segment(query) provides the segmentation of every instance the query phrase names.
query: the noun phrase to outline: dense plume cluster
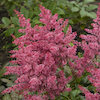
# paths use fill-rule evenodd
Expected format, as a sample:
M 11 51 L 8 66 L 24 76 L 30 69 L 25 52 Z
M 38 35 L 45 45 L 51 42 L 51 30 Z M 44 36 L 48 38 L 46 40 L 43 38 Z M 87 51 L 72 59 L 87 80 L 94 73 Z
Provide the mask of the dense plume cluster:
M 23 29 L 19 29 L 19 32 L 23 33 L 22 37 L 16 38 L 13 34 L 12 36 L 15 40 L 12 42 L 18 46 L 18 50 L 11 50 L 10 53 L 12 53 L 12 58 L 16 58 L 16 60 L 12 60 L 11 63 L 16 64 L 16 66 L 7 66 L 6 69 L 5 75 L 12 74 L 17 74 L 17 78 L 15 81 L 16 84 L 11 87 L 8 88 L 1 93 L 5 94 L 3 93 L 8 93 L 17 89 L 19 93 L 23 95 L 26 100 L 47 100 L 49 99 L 54 100 L 56 96 L 60 96 L 58 95 L 66 91 L 70 92 L 71 90 L 72 89 L 67 87 L 68 82 L 70 82 L 72 78 L 72 76 L 67 75 L 67 77 L 65 74 L 63 68 L 64 65 L 68 64 L 71 69 L 73 77 L 77 77 L 81 77 L 85 70 L 91 74 L 88 78 L 88 79 L 93 85 L 96 89 L 97 92 L 93 94 L 90 91 L 79 85 L 79 89 L 82 90 L 85 95 L 86 99 L 87 100 L 100 100 L 100 94 L 99 96 L 100 88 L 100 69 L 99 67 L 100 65 L 97 59 L 100 55 L 100 5 L 99 3 L 99 7 L 97 13 L 97 18 L 95 19 L 93 25 L 92 23 L 93 28 L 92 30 L 86 29 L 85 30 L 92 34 L 84 35 L 80 35 L 80 38 L 82 38 L 82 42 L 79 43 L 74 40 L 77 34 L 76 32 L 72 32 L 72 29 L 70 25 L 66 33 L 63 32 L 64 28 L 66 27 L 68 23 L 68 18 L 64 21 L 61 17 L 58 21 L 58 14 L 56 14 L 52 16 L 51 11 L 40 5 L 39 4 L 41 12 L 39 15 L 40 17 L 40 19 L 39 19 L 42 24 L 42 26 L 37 25 L 32 28 L 30 23 L 30 19 L 25 19 L 25 17 L 19 12 L 15 10 L 14 10 L 17 15 L 18 15 L 19 19 L 20 25 Z M 81 47 L 84 51 L 83 57 L 79 58 L 76 54 L 77 48 L 77 46 L 81 46 Z M 73 46 L 70 45 L 71 41 L 73 44 Z M 59 67 L 60 71 L 56 71 Z M 34 95 L 31 94 L 34 93 Z

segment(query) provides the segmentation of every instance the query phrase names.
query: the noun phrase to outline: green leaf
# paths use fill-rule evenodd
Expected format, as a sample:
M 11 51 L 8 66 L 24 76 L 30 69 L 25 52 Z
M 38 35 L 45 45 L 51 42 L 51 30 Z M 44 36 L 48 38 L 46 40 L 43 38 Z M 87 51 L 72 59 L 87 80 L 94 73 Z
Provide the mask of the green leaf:
M 80 95 L 81 91 L 77 89 L 76 90 L 72 90 L 71 93 L 73 96 L 74 97 L 76 97 L 79 93 Z
M 68 1 L 67 2 L 67 6 L 71 8 L 72 7 L 74 7 L 74 5 Z
M 64 95 L 65 97 L 70 94 L 69 93 L 69 92 L 65 91 L 62 95 Z
M 11 83 L 13 82 L 8 79 L 2 78 L 1 77 L 1 81 L 5 82 L 6 83 Z
M 27 4 L 32 5 L 33 1 L 34 0 L 27 0 Z
M 3 16 L 2 21 L 4 24 L 6 28 L 10 23 L 10 20 L 6 17 L 4 17 Z
M 83 2 L 78 3 L 81 7 L 83 4 Z
M 15 30 L 15 37 L 17 38 L 23 35 L 23 33 L 19 33 L 19 31 L 17 30 L 22 29 L 20 27 L 16 27 Z
M 24 14 L 25 18 L 28 18 L 29 12 L 26 8 L 22 7 L 21 8 L 20 10 L 21 14 Z
M 75 7 L 73 7 L 71 8 L 72 12 L 76 12 L 79 11 L 79 8 Z
M 19 21 L 17 17 L 11 17 L 11 21 L 15 24 L 13 25 L 19 26 Z
M 71 24 L 75 24 L 74 23 L 73 21 L 69 19 L 69 23 Z
M 1 81 L 7 83 L 7 86 L 10 87 L 13 85 L 15 85 L 15 83 L 14 83 L 10 80 L 5 78 L 1 78 Z
M 10 94 L 5 94 L 2 98 L 2 100 L 11 100 Z
M 94 0 L 84 0 L 84 4 L 90 3 L 96 1 Z
M 91 12 L 87 13 L 87 17 L 88 16 L 91 18 L 96 19 L 96 13 L 94 12 Z
M 68 72 L 66 73 L 71 74 L 71 70 L 69 66 L 65 65 L 64 67 L 64 71 L 65 73 Z
M 41 13 L 40 12 L 39 6 L 35 6 L 37 7 L 34 7 L 34 12 L 33 12 L 36 16 Z
M 5 88 L 2 84 L 0 87 L 0 94 Z
M 57 7 L 54 11 L 53 13 L 61 14 L 65 14 L 63 10 L 61 8 Z
M 82 8 L 80 11 L 81 18 L 82 18 L 87 15 L 88 12 L 85 11 L 85 8 Z
M 56 4 L 57 3 L 54 2 L 50 3 L 49 8 L 51 11 L 52 14 L 55 8 L 56 10 Z
M 88 11 L 94 10 L 95 9 L 99 7 L 96 5 L 90 5 L 85 9 Z
M 12 15 L 14 11 L 12 10 L 16 8 L 15 4 L 13 4 L 13 6 L 12 4 L 8 10 L 9 15 L 12 16 Z M 9 4 L 8 3 L 8 5 L 9 5 Z
M 11 96 L 11 100 L 19 100 L 19 95 L 14 91 L 13 90 L 10 94 Z
M 5 67 L 10 63 L 8 61 L 7 64 L 6 62 L 0 70 L 0 79 L 3 75 L 4 72 L 5 74 L 6 69 L 5 71 Z
M 81 0 L 76 0 L 78 2 Z
M 15 30 L 15 27 L 11 28 L 10 28 L 5 31 L 5 37 L 10 36 L 10 34 L 13 34 Z
M 29 18 L 32 18 L 34 14 L 33 15 L 33 11 L 30 11 L 29 14 Z
M 42 24 L 41 23 L 39 20 L 33 20 L 34 25 L 38 24 Z

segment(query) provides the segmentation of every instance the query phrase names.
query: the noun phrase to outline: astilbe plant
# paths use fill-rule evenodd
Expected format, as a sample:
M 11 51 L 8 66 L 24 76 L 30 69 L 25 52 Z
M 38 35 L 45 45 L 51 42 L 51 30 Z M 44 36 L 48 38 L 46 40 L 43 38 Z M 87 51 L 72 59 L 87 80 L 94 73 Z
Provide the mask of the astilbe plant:
M 65 27 L 66 27 L 68 23 L 68 18 L 64 21 L 62 18 L 58 20 L 58 14 L 56 14 L 52 16 L 51 12 L 44 7 L 40 5 L 39 4 L 41 12 L 39 15 L 40 17 L 40 22 L 43 22 L 42 26 L 37 25 L 32 28 L 30 23 L 30 19 L 26 20 L 24 16 L 19 12 L 15 10 L 15 11 L 19 18 L 20 26 L 24 29 L 19 29 L 19 32 L 24 33 L 22 37 L 16 38 L 13 34 L 12 36 L 15 40 L 12 42 L 18 46 L 18 50 L 11 50 L 10 53 L 12 53 L 12 58 L 16 58 L 16 60 L 12 60 L 11 63 L 18 65 L 16 66 L 7 66 L 6 69 L 5 75 L 12 74 L 17 74 L 17 78 L 15 81 L 16 84 L 11 87 L 8 88 L 1 93 L 5 94 L 3 93 L 8 93 L 17 89 L 19 93 L 23 95 L 25 100 L 47 100 L 49 99 L 54 100 L 56 96 L 60 96 L 58 95 L 66 91 L 70 92 L 72 88 L 69 88 L 66 86 L 68 83 L 72 78 L 72 76 L 68 75 L 66 76 L 64 72 L 63 67 L 64 65 L 68 64 L 72 72 L 73 77 L 81 77 L 86 71 L 91 74 L 88 78 L 88 79 L 95 88 L 94 94 L 80 85 L 78 86 L 80 90 L 82 90 L 85 95 L 86 99 L 87 100 L 100 100 L 100 94 L 99 96 L 100 88 L 100 67 L 99 69 L 100 64 L 97 59 L 100 54 L 100 3 L 97 12 L 97 17 L 92 25 L 94 29 L 88 30 L 90 29 L 84 29 L 88 32 L 92 34 L 82 35 L 80 35 L 80 38 L 84 39 L 80 43 L 74 40 L 77 34 L 76 32 L 72 32 L 72 29 L 70 25 L 69 27 L 66 34 L 63 31 Z M 84 51 L 84 53 L 82 57 L 78 57 L 76 54 L 77 46 L 81 46 L 81 47 Z M 62 69 L 58 72 L 57 70 L 58 68 Z M 73 44 L 73 46 L 70 45 L 71 41 Z
M 67 33 L 65 34 L 63 31 L 65 27 L 66 27 L 68 23 L 68 19 L 65 20 L 65 22 L 62 18 L 58 20 L 58 14 L 56 14 L 52 16 L 51 11 L 46 9 L 43 6 L 39 5 L 40 7 L 41 13 L 39 14 L 40 18 L 40 22 L 44 23 L 43 24 L 43 26 L 41 26 L 37 25 L 32 28 L 30 23 L 30 19 L 28 19 L 26 20 L 24 16 L 19 12 L 15 10 L 14 10 L 17 15 L 18 15 L 19 19 L 20 25 L 23 29 L 19 29 L 19 32 L 26 33 L 21 36 L 22 37 L 16 38 L 13 34 L 12 36 L 15 40 L 12 42 L 19 47 L 18 48 L 17 50 L 11 50 L 10 53 L 12 53 L 12 58 L 16 58 L 16 60 L 12 60 L 11 63 L 18 65 L 16 66 L 7 66 L 6 69 L 5 75 L 12 74 L 17 74 L 17 78 L 15 81 L 16 84 L 11 87 L 8 88 L 1 93 L 5 94 L 3 93 L 8 93 L 17 89 L 19 92 L 19 94 L 22 94 L 26 100 L 47 100 L 49 99 L 54 100 L 55 98 L 55 96 L 59 96 L 59 94 L 64 92 L 67 91 L 71 91 L 71 88 L 69 88 L 66 86 L 68 82 L 72 79 L 72 76 L 65 77 L 65 74 L 63 70 L 63 66 L 71 59 L 71 57 L 74 59 L 77 57 L 75 56 L 77 47 L 74 45 L 75 46 L 71 46 L 69 43 L 73 41 L 77 34 L 74 32 L 72 33 L 71 25 L 68 29 Z M 57 68 L 58 68 L 62 69 L 58 72 L 57 73 Z M 32 93 L 37 93 L 33 95 L 32 94 Z
M 99 95 L 100 91 L 100 62 L 98 62 L 98 58 L 100 57 L 100 2 L 99 5 L 97 12 L 97 18 L 93 20 L 95 22 L 91 24 L 93 27 L 93 29 L 85 29 L 86 33 L 87 32 L 92 34 L 83 35 L 79 35 L 81 36 L 79 37 L 83 39 L 82 46 L 85 52 L 84 53 L 88 52 L 87 53 L 86 55 L 84 54 L 83 58 L 81 58 L 87 60 L 85 70 L 91 74 L 91 75 L 88 76 L 88 79 L 92 84 L 95 88 L 94 94 L 92 93 L 88 90 L 79 85 L 80 90 L 82 90 L 85 95 L 86 99 L 87 100 L 100 100 L 100 93 Z

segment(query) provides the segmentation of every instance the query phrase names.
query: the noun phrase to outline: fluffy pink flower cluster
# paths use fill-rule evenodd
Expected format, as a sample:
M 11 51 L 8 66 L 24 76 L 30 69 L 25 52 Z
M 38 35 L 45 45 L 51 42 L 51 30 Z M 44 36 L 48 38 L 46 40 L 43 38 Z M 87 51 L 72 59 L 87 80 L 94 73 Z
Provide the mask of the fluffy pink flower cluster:
M 85 94 L 86 100 L 100 100 L 100 94 L 99 93 L 95 93 L 93 94 L 88 90 L 80 85 L 78 86 L 81 91 Z
M 19 93 L 22 94 L 23 94 L 25 99 L 28 100 L 48 100 L 49 98 L 52 100 L 56 99 L 55 98 L 55 96 L 59 96 L 59 94 L 64 92 L 65 91 L 71 91 L 71 88 L 69 88 L 66 86 L 68 82 L 72 79 L 72 76 L 70 76 L 66 78 L 63 70 L 62 69 L 62 68 L 66 63 L 67 65 L 67 61 L 71 58 L 75 59 L 76 49 L 77 49 L 75 45 L 73 46 L 72 47 L 69 43 L 73 41 L 77 34 L 74 32 L 72 33 L 71 25 L 68 29 L 67 33 L 62 32 L 67 25 L 68 24 L 68 20 L 67 18 L 64 22 L 62 18 L 58 20 L 58 14 L 56 14 L 52 16 L 51 12 L 40 5 L 41 14 L 40 12 L 39 16 L 41 17 L 40 20 L 43 24 L 43 26 L 39 26 L 37 25 L 32 28 L 30 23 L 30 19 L 28 19 L 26 20 L 24 16 L 19 12 L 15 10 L 14 10 L 18 16 L 19 18 L 20 26 L 24 29 L 19 29 L 19 32 L 25 33 L 24 35 L 18 38 L 16 38 L 12 35 L 13 36 L 15 40 L 12 42 L 14 43 L 18 46 L 18 50 L 11 50 L 10 53 L 12 53 L 12 58 L 16 58 L 16 60 L 12 60 L 11 63 L 17 64 L 17 66 L 7 66 L 6 69 L 5 75 L 12 74 L 17 74 L 17 80 L 15 81 L 16 85 L 13 86 L 8 88 L 1 93 L 10 93 L 8 92 L 13 91 L 16 89 L 21 92 Z M 29 93 L 37 93 L 37 95 L 32 95 Z M 57 68 L 60 68 L 61 70 L 58 72 L 57 73 Z
M 1 93 L 8 93 L 15 90 L 16 89 L 22 94 L 26 100 L 47 100 L 49 99 L 54 100 L 55 96 L 59 96 L 59 94 L 64 92 L 65 91 L 71 91 L 71 89 L 66 86 L 68 82 L 72 79 L 72 76 L 65 76 L 64 69 L 63 71 L 63 66 L 67 64 L 70 66 L 73 76 L 80 77 L 81 77 L 85 70 L 86 71 L 92 74 L 90 75 L 92 76 L 88 76 L 88 79 L 93 85 L 96 89 L 97 92 L 93 94 L 86 89 L 79 85 L 79 89 L 82 90 L 85 95 L 86 99 L 87 100 L 100 100 L 100 94 L 99 96 L 100 88 L 100 67 L 99 69 L 100 64 L 97 59 L 100 55 L 100 3 L 99 6 L 97 13 L 97 17 L 92 24 L 93 28 L 92 30 L 86 29 L 85 30 L 92 34 L 84 35 L 80 35 L 80 39 L 81 37 L 83 39 L 81 43 L 78 42 L 73 39 L 77 36 L 76 32 L 72 32 L 72 29 L 70 25 L 66 34 L 63 31 L 65 27 L 66 27 L 68 23 L 68 18 L 64 21 L 62 18 L 58 20 L 58 14 L 52 15 L 50 11 L 50 10 L 44 8 L 43 6 L 39 5 L 40 7 L 41 13 L 39 14 L 40 18 L 40 22 L 42 22 L 42 26 L 37 25 L 32 28 L 30 23 L 30 19 L 26 20 L 24 16 L 19 12 L 15 10 L 15 11 L 19 18 L 20 26 L 24 29 L 19 29 L 19 32 L 24 33 L 26 33 L 24 35 L 18 38 L 17 38 L 13 35 L 12 35 L 15 40 L 12 42 L 18 46 L 18 50 L 11 50 L 10 53 L 12 53 L 12 58 L 16 58 L 16 60 L 12 60 L 11 63 L 16 64 L 18 65 L 16 66 L 7 66 L 6 69 L 5 75 L 12 74 L 17 74 L 17 80 L 15 81 L 16 85 L 13 86 L 8 88 Z M 76 54 L 77 46 L 81 46 L 84 51 L 83 57 L 79 58 Z M 71 41 L 74 45 L 72 46 L 70 45 Z M 60 71 L 57 71 L 58 68 L 60 68 Z
M 80 90 L 82 90 L 85 95 L 86 99 L 87 100 L 100 100 L 100 93 L 99 95 L 100 91 L 100 62 L 98 61 L 98 57 L 100 60 L 100 2 L 99 5 L 97 12 L 97 17 L 98 18 L 94 19 L 94 23 L 90 24 L 93 26 L 93 29 L 85 29 L 85 32 L 86 30 L 89 34 L 90 33 L 92 34 L 84 35 L 79 36 L 83 39 L 85 40 L 82 42 L 82 46 L 84 50 L 84 55 L 82 59 L 85 59 L 83 60 L 87 63 L 86 64 L 85 70 L 90 73 L 92 74 L 88 76 L 88 79 L 92 84 L 95 88 L 95 91 L 97 91 L 93 94 L 81 86 L 79 86 Z

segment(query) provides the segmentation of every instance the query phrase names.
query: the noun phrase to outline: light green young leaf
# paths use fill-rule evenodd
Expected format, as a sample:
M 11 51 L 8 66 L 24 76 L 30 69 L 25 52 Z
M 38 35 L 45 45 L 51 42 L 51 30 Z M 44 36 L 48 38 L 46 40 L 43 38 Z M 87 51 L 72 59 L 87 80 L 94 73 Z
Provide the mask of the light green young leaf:
M 90 3 L 96 1 L 94 0 L 84 0 L 84 4 Z
M 2 84 L 0 87 L 0 94 L 5 88 Z
M 15 85 L 15 83 L 14 83 L 10 80 L 9 79 L 1 78 L 1 81 L 7 83 L 7 86 L 10 87 L 13 85 Z
M 72 12 L 76 12 L 79 11 L 79 8 L 75 7 L 73 7 L 71 8 Z
M 11 100 L 10 94 L 5 94 L 2 98 L 2 100 Z
M 1 78 L 1 82 L 2 81 L 6 83 L 12 83 L 12 81 L 10 81 L 10 80 L 5 78 Z
M 34 0 L 27 0 L 27 4 L 32 5 L 33 1 Z
M 54 11 L 53 13 L 61 14 L 65 14 L 63 10 L 61 8 L 57 7 Z
M 64 67 L 64 71 L 65 73 L 68 72 L 66 73 L 71 74 L 71 70 L 69 66 L 65 65 Z
M 90 5 L 85 9 L 88 11 L 94 10 L 95 9 L 99 7 L 96 5 Z
M 5 27 L 6 27 L 10 24 L 10 20 L 6 17 L 4 17 L 2 18 L 2 22 L 3 22 Z
M 80 11 L 81 18 L 82 18 L 87 15 L 88 12 L 84 10 L 86 9 L 84 8 L 83 7 Z
M 76 0 L 78 2 L 81 0 Z
M 96 13 L 95 12 L 94 12 L 87 13 L 87 17 L 88 16 L 91 18 L 96 19 Z
M 75 1 L 71 1 L 72 4 L 76 4 L 78 2 Z
M 83 4 L 83 2 L 78 3 L 81 7 Z
M 81 91 L 77 89 L 74 90 L 72 90 L 71 93 L 75 98 L 79 93 L 80 95 Z
M 19 100 L 19 95 L 14 91 L 13 90 L 10 94 L 11 98 L 11 100 Z
M 17 17 L 11 17 L 11 19 L 14 24 L 14 25 L 19 26 L 19 21 Z
M 67 2 L 67 6 L 71 8 L 72 7 L 74 7 L 74 5 L 68 1 Z

